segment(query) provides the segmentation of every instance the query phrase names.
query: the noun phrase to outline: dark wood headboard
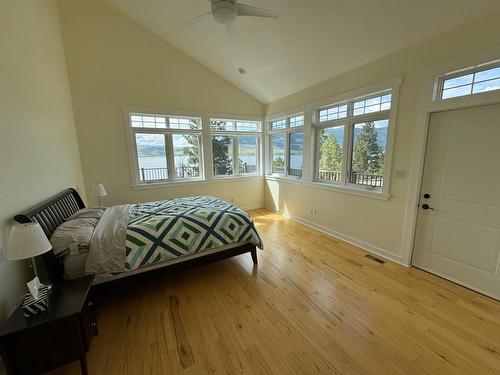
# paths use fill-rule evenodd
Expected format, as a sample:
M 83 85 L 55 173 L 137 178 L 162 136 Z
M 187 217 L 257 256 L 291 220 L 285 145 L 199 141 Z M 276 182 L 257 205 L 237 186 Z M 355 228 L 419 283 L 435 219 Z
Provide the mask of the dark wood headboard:
M 49 240 L 57 227 L 65 221 L 69 217 L 80 209 L 85 208 L 83 201 L 77 191 L 73 188 L 69 188 L 41 203 L 15 216 L 14 220 L 19 223 L 38 222 Z M 64 277 L 64 270 L 61 259 L 55 256 L 52 251 L 50 251 L 42 255 L 42 258 L 51 282 L 55 282 L 62 281 Z

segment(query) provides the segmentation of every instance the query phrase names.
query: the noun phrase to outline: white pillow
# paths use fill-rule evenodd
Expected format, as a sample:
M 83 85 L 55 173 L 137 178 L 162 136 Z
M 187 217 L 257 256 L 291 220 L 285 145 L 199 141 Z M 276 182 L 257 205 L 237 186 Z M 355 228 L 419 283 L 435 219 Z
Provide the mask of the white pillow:
M 73 215 L 65 219 L 67 221 L 79 218 L 80 219 L 89 218 L 94 219 L 98 219 L 101 217 L 105 210 L 105 208 L 83 208 L 74 213 Z
M 56 256 L 64 255 L 72 249 L 74 251 L 82 249 L 88 249 L 90 246 L 90 242 L 95 228 L 99 219 L 95 218 L 79 218 L 67 221 L 58 226 L 50 238 L 50 242 L 53 248 L 53 251 Z

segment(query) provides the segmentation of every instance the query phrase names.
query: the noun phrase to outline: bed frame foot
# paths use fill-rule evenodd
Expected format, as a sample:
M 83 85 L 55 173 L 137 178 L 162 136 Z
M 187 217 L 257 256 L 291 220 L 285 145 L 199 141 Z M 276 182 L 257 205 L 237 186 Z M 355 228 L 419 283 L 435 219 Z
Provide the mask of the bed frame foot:
M 255 248 L 251 250 L 251 255 L 254 265 L 257 265 L 258 263 L 257 253 L 257 249 Z

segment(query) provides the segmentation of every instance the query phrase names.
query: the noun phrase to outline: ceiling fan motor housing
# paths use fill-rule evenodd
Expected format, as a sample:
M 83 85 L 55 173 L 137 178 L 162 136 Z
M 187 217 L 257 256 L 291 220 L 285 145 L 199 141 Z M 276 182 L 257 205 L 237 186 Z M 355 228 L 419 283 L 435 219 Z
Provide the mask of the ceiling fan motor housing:
M 227 0 L 221 0 L 219 1 L 213 2 L 211 7 L 213 16 L 216 21 L 221 24 L 227 24 L 233 22 L 237 18 L 238 14 L 237 5 L 231 1 Z

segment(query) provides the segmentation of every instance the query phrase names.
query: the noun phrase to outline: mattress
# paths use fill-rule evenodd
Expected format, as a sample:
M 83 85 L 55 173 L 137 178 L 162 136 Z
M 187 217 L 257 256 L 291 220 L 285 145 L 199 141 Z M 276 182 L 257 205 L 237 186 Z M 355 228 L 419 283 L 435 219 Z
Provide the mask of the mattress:
M 135 270 L 114 274 L 105 273 L 95 275 L 94 284 L 99 284 L 122 278 L 141 273 L 160 268 L 165 266 L 183 262 L 184 261 L 227 250 L 246 244 L 247 242 L 242 242 L 238 243 L 230 244 L 198 253 L 177 258 L 170 261 L 158 263 Z M 66 279 L 72 279 L 81 277 L 85 275 L 85 263 L 88 256 L 88 251 L 83 250 L 77 255 L 65 255 L 63 259 L 64 269 Z

